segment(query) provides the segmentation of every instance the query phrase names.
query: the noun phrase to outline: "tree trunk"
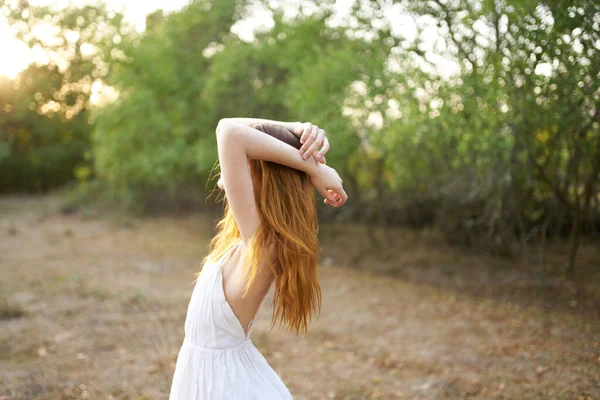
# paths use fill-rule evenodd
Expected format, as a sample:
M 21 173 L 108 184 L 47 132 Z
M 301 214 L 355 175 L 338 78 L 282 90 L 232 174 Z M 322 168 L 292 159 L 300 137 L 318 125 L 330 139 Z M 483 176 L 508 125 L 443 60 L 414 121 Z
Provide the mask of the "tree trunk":
M 578 250 L 580 242 L 581 231 L 580 227 L 581 223 L 580 212 L 579 208 L 575 210 L 573 218 L 574 218 L 570 236 L 569 241 L 569 252 L 566 271 L 567 276 L 573 276 L 575 272 L 575 263 Z
M 545 251 L 548 233 L 548 227 L 550 223 L 553 218 L 553 214 L 551 210 L 548 215 L 542 224 L 540 231 L 540 238 L 538 258 L 539 265 L 543 268 L 545 263 Z

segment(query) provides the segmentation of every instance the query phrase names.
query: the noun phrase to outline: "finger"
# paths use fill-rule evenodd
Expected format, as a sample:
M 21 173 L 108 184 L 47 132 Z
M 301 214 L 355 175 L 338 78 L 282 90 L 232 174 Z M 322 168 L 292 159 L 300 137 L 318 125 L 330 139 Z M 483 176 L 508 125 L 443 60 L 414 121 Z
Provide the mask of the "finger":
M 310 133 L 308 137 L 303 145 L 300 150 L 301 155 L 302 155 L 305 160 L 315 151 L 311 152 L 308 151 L 310 147 L 314 144 L 315 140 L 318 138 L 319 130 L 318 126 L 312 125 L 312 128 Z
M 304 158 L 306 159 L 313 154 L 317 152 L 318 148 L 322 145 L 325 134 L 324 130 L 318 128 L 316 136 L 314 140 L 304 152 Z M 311 132 L 311 137 L 313 136 Z
M 318 155 L 324 159 L 324 155 L 329 151 L 330 147 L 329 141 L 327 137 L 325 137 L 323 141 L 323 144 L 321 148 L 318 153 Z
M 329 204 L 335 207 L 337 207 L 340 201 L 341 197 L 335 190 L 329 189 L 328 188 L 327 192 L 329 196 L 327 197 L 329 198 L 328 203 Z
M 339 194 L 341 198 L 341 202 L 340 206 L 346 203 L 348 197 L 346 193 L 343 188 L 344 187 L 340 187 L 338 190 L 338 194 Z
M 301 137 L 302 134 L 304 130 L 304 126 L 303 125 L 299 125 L 294 128 L 293 132 L 296 136 Z
M 333 207 L 339 207 L 340 202 L 340 198 L 336 192 L 334 190 L 328 189 L 327 191 L 328 195 L 326 204 L 328 204 L 332 206 Z
M 314 157 L 316 161 L 322 164 L 326 164 L 326 158 L 323 156 L 321 156 L 317 153 L 319 152 L 314 152 L 312 156 Z
M 335 203 L 335 199 L 330 191 L 326 190 L 320 194 L 327 200 L 329 204 L 333 205 Z
M 313 132 L 315 128 L 312 124 L 309 128 L 308 126 L 304 131 L 303 136 L 304 140 L 303 144 L 300 149 L 301 156 L 302 154 L 303 156 L 306 150 L 314 140 L 315 139 L 313 136 Z
M 302 144 L 306 141 L 312 130 L 312 124 L 308 123 L 304 123 L 302 129 L 303 129 L 301 139 L 300 137 L 300 141 Z
M 314 125 L 313 124 L 312 129 L 309 138 L 307 145 L 304 152 L 305 158 L 306 159 L 316 151 L 315 147 L 317 144 L 320 136 L 320 132 L 321 130 L 318 126 Z

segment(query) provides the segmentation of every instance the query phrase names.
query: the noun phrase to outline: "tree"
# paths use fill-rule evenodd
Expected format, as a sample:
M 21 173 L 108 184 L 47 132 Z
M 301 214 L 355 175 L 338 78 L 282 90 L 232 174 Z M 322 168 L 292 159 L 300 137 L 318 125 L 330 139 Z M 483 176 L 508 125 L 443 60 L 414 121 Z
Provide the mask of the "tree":
M 576 253 L 584 222 L 598 218 L 598 191 L 600 148 L 600 96 L 598 75 L 600 66 L 599 5 L 588 1 L 554 1 L 542 3 L 531 1 L 431 1 L 400 2 L 417 18 L 429 18 L 442 39 L 438 47 L 425 52 L 418 39 L 399 56 L 427 66 L 433 54 L 454 61 L 460 69 L 458 74 L 445 78 L 421 68 L 419 72 L 402 73 L 420 99 L 410 100 L 403 112 L 412 117 L 398 121 L 398 130 L 405 130 L 421 144 L 421 150 L 403 139 L 398 145 L 404 152 L 413 154 L 410 160 L 437 154 L 445 171 L 441 176 L 448 180 L 436 194 L 447 201 L 452 187 L 455 197 L 447 211 L 447 215 L 464 215 L 459 210 L 465 203 L 469 210 L 457 224 L 470 229 L 480 226 L 491 233 L 490 239 L 507 237 L 518 231 L 523 247 L 536 236 L 543 243 L 547 234 L 560 235 L 568 225 L 571 249 L 567 262 L 567 273 L 573 273 Z M 429 163 L 427 170 L 431 177 L 440 177 L 436 163 Z M 421 119 L 410 111 L 421 108 Z M 430 179 L 437 187 L 440 179 Z
M 229 0 L 220 2 L 200 1 L 193 2 L 180 12 L 165 16 L 151 15 L 149 28 L 141 38 L 130 43 L 125 50 L 126 61 L 120 64 L 114 76 L 108 82 L 120 92 L 117 101 L 98 110 L 94 135 L 96 168 L 102 178 L 114 185 L 131 189 L 166 186 L 180 186 L 193 181 L 197 184 L 200 176 L 206 177 L 212 167 L 216 150 L 214 139 L 215 116 L 207 112 L 209 108 L 202 94 L 209 78 L 210 58 L 204 55 L 206 49 L 217 44 L 227 34 L 244 6 L 244 2 Z
M 12 82 L 4 80 L 0 94 L 0 145 L 3 150 L 0 159 L 0 168 L 3 172 L 0 182 L 0 191 L 26 190 L 45 191 L 73 180 L 77 174 L 82 178 L 91 174 L 90 155 L 90 142 L 91 126 L 89 115 L 94 88 L 100 88 L 123 55 L 119 45 L 134 31 L 124 22 L 121 14 L 108 10 L 102 5 L 92 5 L 55 10 L 48 7 L 2 5 L 2 10 L 8 17 L 9 21 L 17 30 L 18 37 L 34 49 L 40 49 L 45 58 L 31 65 Z

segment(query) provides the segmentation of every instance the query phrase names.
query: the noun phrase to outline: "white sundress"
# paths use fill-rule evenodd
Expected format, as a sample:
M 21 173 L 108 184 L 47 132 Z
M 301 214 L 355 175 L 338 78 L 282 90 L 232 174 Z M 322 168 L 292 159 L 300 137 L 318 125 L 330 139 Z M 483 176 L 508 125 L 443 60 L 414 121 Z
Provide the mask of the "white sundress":
M 273 400 L 292 399 L 292 395 L 282 381 L 250 339 L 254 317 L 250 323 L 247 335 L 227 301 L 223 289 L 222 263 L 237 246 L 236 244 L 216 262 L 206 262 L 195 285 L 189 304 L 185 324 L 185 337 L 177 359 L 169 400 Z

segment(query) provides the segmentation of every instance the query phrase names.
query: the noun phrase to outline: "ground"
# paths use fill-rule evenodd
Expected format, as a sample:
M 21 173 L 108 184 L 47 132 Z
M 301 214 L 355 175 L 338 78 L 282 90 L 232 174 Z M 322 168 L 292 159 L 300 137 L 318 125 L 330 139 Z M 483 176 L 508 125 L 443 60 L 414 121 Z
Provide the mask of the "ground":
M 516 260 L 502 260 L 452 249 L 426 234 L 394 233 L 395 244 L 384 250 L 374 249 L 358 226 L 323 225 L 321 232 L 323 247 L 320 275 L 324 302 L 320 316 L 312 322 L 308 334 L 298 337 L 277 327 L 269 331 L 271 311 L 270 295 L 255 320 L 252 339 L 297 399 L 600 399 L 600 321 L 589 279 L 571 281 L 551 277 L 532 281 L 520 272 Z M 137 218 L 107 214 L 60 214 L 52 198 L 11 198 L 0 199 L 0 399 L 166 399 L 183 333 L 183 324 L 194 277 L 213 231 L 213 217 L 205 214 Z M 580 254 L 585 263 L 600 259 L 597 248 L 591 245 Z

